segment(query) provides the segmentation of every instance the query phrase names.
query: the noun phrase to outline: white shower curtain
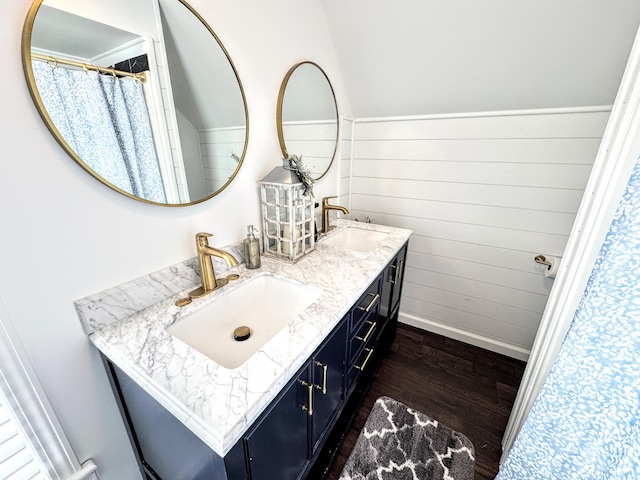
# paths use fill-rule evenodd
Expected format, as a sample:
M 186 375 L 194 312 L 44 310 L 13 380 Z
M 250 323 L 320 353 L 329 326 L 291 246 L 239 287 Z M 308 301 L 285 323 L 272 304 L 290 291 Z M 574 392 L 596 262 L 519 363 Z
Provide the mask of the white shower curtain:
M 164 203 L 166 199 L 151 130 L 148 111 L 140 82 L 132 78 L 121 78 L 92 71 L 75 70 L 39 61 L 32 61 L 33 69 L 39 94 L 48 113 L 56 127 L 67 143 L 88 166 L 98 175 L 117 187 L 133 195 L 150 201 Z

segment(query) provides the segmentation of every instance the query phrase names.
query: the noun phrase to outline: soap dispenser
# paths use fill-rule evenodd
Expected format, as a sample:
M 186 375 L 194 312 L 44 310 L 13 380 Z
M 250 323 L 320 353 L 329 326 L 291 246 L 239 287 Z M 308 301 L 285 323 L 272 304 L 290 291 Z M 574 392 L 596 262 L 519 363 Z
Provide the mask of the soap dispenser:
M 247 237 L 243 242 L 244 246 L 244 251 L 246 268 L 251 269 L 258 269 L 261 265 L 260 250 L 260 246 L 259 239 L 255 237 L 254 232 L 258 232 L 252 225 L 248 225 L 247 228 L 248 232 Z

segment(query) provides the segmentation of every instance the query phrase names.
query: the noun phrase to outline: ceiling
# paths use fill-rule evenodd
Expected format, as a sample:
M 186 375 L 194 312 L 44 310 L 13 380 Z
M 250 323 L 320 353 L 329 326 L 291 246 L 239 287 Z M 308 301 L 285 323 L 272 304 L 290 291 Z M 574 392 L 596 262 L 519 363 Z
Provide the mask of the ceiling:
M 34 25 L 31 42 L 32 47 L 67 58 L 82 59 L 89 61 L 95 57 L 138 38 L 138 36 L 127 31 L 52 7 L 41 4 Z M 82 32 L 81 36 L 73 34 L 73 32 Z
M 383 0 L 322 0 L 353 117 L 360 118 L 542 108 L 612 105 L 640 20 L 640 3 L 636 0 L 538 0 L 534 2 L 521 0 Z

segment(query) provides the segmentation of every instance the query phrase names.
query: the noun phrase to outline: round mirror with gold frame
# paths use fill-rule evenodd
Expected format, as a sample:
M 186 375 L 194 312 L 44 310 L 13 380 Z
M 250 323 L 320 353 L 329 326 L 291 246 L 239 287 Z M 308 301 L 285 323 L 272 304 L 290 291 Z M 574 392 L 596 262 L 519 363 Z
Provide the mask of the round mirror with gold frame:
M 277 126 L 280 145 L 285 158 L 294 155 L 299 156 L 315 181 L 322 178 L 330 168 L 336 153 L 338 141 L 338 110 L 333 88 L 326 74 L 320 66 L 310 60 L 295 65 L 287 72 L 280 89 L 277 108 Z
M 184 0 L 93 0 L 78 2 L 63 0 L 35 0 L 28 13 L 22 35 L 22 57 L 25 74 L 32 98 L 41 116 L 54 137 L 72 158 L 96 179 L 124 195 L 147 203 L 171 206 L 192 205 L 212 198 L 231 184 L 242 165 L 248 141 L 248 115 L 244 90 L 228 53 L 208 23 Z

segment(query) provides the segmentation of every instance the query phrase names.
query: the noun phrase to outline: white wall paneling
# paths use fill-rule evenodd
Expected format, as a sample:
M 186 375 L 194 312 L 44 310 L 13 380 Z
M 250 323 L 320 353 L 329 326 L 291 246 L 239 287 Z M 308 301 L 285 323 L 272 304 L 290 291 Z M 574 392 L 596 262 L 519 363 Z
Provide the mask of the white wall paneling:
M 609 107 L 594 108 L 500 112 L 477 114 L 357 120 L 355 124 L 350 192 L 352 218 L 369 217 L 375 222 L 410 228 L 414 231 L 408 254 L 406 280 L 401 307 L 402 321 L 525 360 L 534 339 L 553 281 L 544 277 L 543 267 L 532 260 L 537 253 L 562 256 L 610 111 Z
M 595 262 L 636 163 L 640 149 L 640 33 L 635 41 L 598 153 L 594 162 L 593 171 L 585 190 L 584 200 L 579 209 L 565 252 L 565 259 L 560 270 L 553 290 L 550 295 L 512 411 L 502 442 L 503 452 L 500 464 L 505 460 L 560 350 L 583 295 Z
M 352 172 L 353 140 L 354 121 L 352 119 L 341 117 L 340 134 L 340 183 L 339 187 L 340 197 L 340 205 L 344 206 L 351 210 L 351 194 Z
M 206 130 L 200 132 L 200 149 L 202 156 L 202 161 L 204 172 L 204 179 L 206 195 L 210 195 L 220 189 L 229 179 L 234 173 L 238 164 L 232 155 L 233 154 L 241 159 L 243 153 L 245 137 L 247 130 L 243 127 L 238 127 L 234 128 L 221 128 Z

